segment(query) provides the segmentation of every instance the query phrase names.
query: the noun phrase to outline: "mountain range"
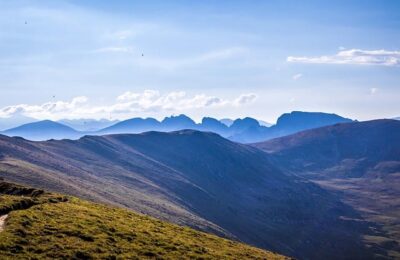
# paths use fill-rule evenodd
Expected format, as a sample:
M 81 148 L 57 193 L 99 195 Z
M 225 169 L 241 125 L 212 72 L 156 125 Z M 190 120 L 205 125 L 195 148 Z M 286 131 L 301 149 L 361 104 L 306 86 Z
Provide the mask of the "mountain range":
M 173 131 L 175 126 L 185 128 L 193 122 L 190 118 L 170 117 L 161 122 L 147 119 L 128 121 L 128 130 L 133 124 L 143 125 L 143 120 L 151 126 L 160 125 L 170 132 L 151 131 L 138 134 L 87 135 L 76 140 L 29 141 L 22 138 L 0 135 L 0 176 L 6 180 L 75 196 L 93 201 L 131 209 L 157 218 L 229 238 L 300 259 L 391 259 L 400 257 L 400 226 L 398 222 L 400 209 L 400 122 L 395 120 L 350 121 L 319 127 L 315 127 L 328 121 L 321 120 L 317 125 L 313 119 L 296 122 L 297 111 L 281 117 L 272 129 L 290 129 L 296 133 L 261 142 L 249 144 L 241 144 L 227 139 L 218 134 L 196 130 L 181 130 Z M 252 118 L 236 120 L 230 127 L 222 128 L 218 120 L 205 117 L 200 125 L 207 129 L 236 131 L 244 126 L 255 127 L 260 124 Z M 75 130 L 67 127 L 65 131 L 70 134 L 76 134 Z M 316 128 L 301 131 L 304 125 Z M 118 128 L 124 127 L 124 122 L 118 122 Z M 179 126 L 174 121 L 181 118 Z M 58 123 L 46 122 L 51 126 Z M 331 115 L 322 115 L 329 119 Z
M 48 120 L 31 123 L 4 131 L 1 133 L 10 136 L 19 136 L 31 140 L 68 139 L 77 139 L 85 135 L 98 135 L 128 133 L 140 133 L 148 131 L 161 131 L 165 132 L 189 129 L 216 133 L 233 141 L 244 143 L 249 143 L 266 140 L 294 133 L 299 131 L 338 123 L 351 122 L 352 120 L 333 114 L 310 112 L 303 112 L 296 111 L 284 114 L 278 118 L 277 123 L 269 127 L 262 125 L 255 119 L 248 117 L 241 119 L 237 119 L 231 122 L 226 119 L 220 121 L 210 117 L 204 117 L 199 125 L 193 120 L 185 115 L 167 117 L 160 121 L 153 118 L 134 118 L 115 123 L 106 120 L 100 121 L 65 120 L 58 122 L 53 122 Z M 102 129 L 94 131 L 90 131 L 87 129 L 95 129 L 101 126 L 108 126 Z M 82 130 L 80 132 L 72 127 Z
M 184 130 L 167 133 L 157 132 L 148 132 L 140 134 L 124 134 L 100 136 L 86 136 L 77 140 L 53 140 L 42 142 L 33 142 L 19 138 L 0 136 L 0 175 L 8 180 L 44 188 L 96 201 L 129 208 L 155 217 L 234 239 L 286 255 L 302 259 L 337 259 L 337 255 L 342 255 L 352 259 L 371 259 L 374 254 L 385 255 L 381 247 L 372 247 L 364 243 L 364 237 L 378 237 L 382 231 L 380 226 L 368 221 L 359 221 L 363 218 L 356 209 L 342 202 L 339 196 L 302 177 L 285 170 L 276 157 L 254 147 L 233 142 L 213 133 L 190 130 Z
M 376 256 L 396 259 L 400 257 L 400 213 L 400 121 L 384 119 L 370 121 L 339 124 L 306 131 L 260 143 L 252 145 L 263 150 L 275 160 L 275 165 L 279 165 L 280 170 L 309 180 L 328 190 L 338 194 L 342 201 L 358 211 L 362 217 L 359 221 L 375 223 L 382 227 L 379 233 L 373 236 L 365 236 L 364 239 L 370 247 L 378 246 L 386 250 L 386 254 Z

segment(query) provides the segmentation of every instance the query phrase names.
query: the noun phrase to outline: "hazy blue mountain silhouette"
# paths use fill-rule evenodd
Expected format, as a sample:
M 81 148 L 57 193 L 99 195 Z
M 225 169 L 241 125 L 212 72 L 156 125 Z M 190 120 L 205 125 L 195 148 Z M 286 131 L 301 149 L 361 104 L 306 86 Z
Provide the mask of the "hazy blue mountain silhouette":
M 338 123 L 352 122 L 352 120 L 347 118 L 342 117 L 335 114 L 324 113 L 320 112 L 310 112 L 293 111 L 293 112 L 284 114 L 279 117 L 275 126 L 271 126 L 271 130 L 276 134 L 281 136 L 290 134 L 296 132 L 305 130 L 324 126 L 331 125 Z
M 139 133 L 149 131 L 156 131 L 161 130 L 161 123 L 155 119 L 153 118 L 133 118 L 131 119 L 125 120 L 117 123 L 117 124 L 110 126 L 99 131 L 98 130 L 98 134 L 105 134 L 126 133 Z
M 229 127 L 230 126 L 231 126 L 234 121 L 233 119 L 225 118 L 224 119 L 220 119 L 219 121 Z
M 79 138 L 82 134 L 72 128 L 56 122 L 48 120 L 41 121 L 30 123 L 4 131 L 3 134 L 10 136 L 18 136 L 22 137 L 26 139 L 40 141 L 38 140 L 59 139 L 74 139 Z
M 100 119 L 101 120 L 89 119 L 63 119 L 58 121 L 56 121 L 70 127 L 78 131 L 85 131 L 83 132 L 92 131 L 97 131 L 118 123 L 120 121 L 116 120 Z
M 249 117 L 234 120 L 230 126 L 216 119 L 209 117 L 203 118 L 202 122 L 198 124 L 189 117 L 183 114 L 164 118 L 161 122 L 153 118 L 134 118 L 122 121 L 98 131 L 86 131 L 80 132 L 71 128 L 67 129 L 61 127 L 65 125 L 58 123 L 51 124 L 48 120 L 46 124 L 42 123 L 32 125 L 30 124 L 3 132 L 6 135 L 20 136 L 28 139 L 37 140 L 59 139 L 68 138 L 75 139 L 87 134 L 96 135 L 130 133 L 140 133 L 148 131 L 158 131 L 167 132 L 188 129 L 197 130 L 216 133 L 224 137 L 237 142 L 246 143 L 253 143 L 287 135 L 300 131 L 333 124 L 345 122 L 351 122 L 352 120 L 333 114 L 313 112 L 302 112 L 297 111 L 285 114 L 280 117 L 275 125 L 268 127 L 261 125 L 256 119 Z M 55 130 L 56 126 L 62 128 L 59 130 Z M 37 128 L 43 128 L 41 131 Z
M 319 112 L 308 112 L 294 111 L 290 113 L 286 113 L 279 117 L 276 124 L 269 127 L 261 126 L 258 121 L 248 118 L 241 120 L 236 120 L 230 128 L 235 129 L 229 139 L 240 142 L 245 143 L 258 142 L 295 133 L 301 131 L 315 128 L 339 123 L 352 122 L 352 120 L 347 118 L 342 117 L 335 114 L 331 114 Z M 237 125 L 234 124 L 237 121 Z
M 165 131 L 173 131 L 185 129 L 196 129 L 197 127 L 196 123 L 189 117 L 183 114 L 180 114 L 182 115 L 168 117 L 164 118 L 161 123 L 162 125 L 162 130 Z
M 221 136 L 225 136 L 227 135 L 229 131 L 229 127 L 220 121 L 214 118 L 208 117 L 204 117 L 198 129 L 204 131 L 217 133 L 221 135 Z

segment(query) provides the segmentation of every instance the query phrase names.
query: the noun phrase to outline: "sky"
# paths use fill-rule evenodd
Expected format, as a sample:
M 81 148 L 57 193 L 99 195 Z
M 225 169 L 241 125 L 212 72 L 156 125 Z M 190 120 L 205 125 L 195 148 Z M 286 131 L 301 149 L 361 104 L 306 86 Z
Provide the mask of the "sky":
M 160 119 L 164 117 L 183 113 L 197 120 L 205 116 L 220 118 L 236 118 L 248 116 L 274 123 L 280 114 L 296 110 L 329 112 L 360 120 L 400 116 L 400 2 L 380 0 L 372 1 L 291 1 L 287 0 L 265 1 L 207 1 L 138 1 L 64 0 L 54 1 L 16 0 L 10 1 L 0 0 L 0 118 L 27 116 L 38 119 L 87 118 L 124 119 L 134 117 L 154 117 Z

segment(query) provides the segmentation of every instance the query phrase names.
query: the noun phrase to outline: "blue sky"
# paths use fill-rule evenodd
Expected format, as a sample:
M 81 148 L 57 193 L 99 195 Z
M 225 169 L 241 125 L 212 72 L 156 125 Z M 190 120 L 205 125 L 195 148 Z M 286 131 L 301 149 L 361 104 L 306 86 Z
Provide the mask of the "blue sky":
M 152 117 L 161 118 L 168 115 L 184 113 L 197 119 L 207 116 L 236 118 L 250 116 L 272 122 L 282 113 L 297 110 L 330 112 L 361 120 L 400 116 L 400 1 L 174 1 L 0 1 L 0 86 L 2 93 L 0 100 L 0 117 L 10 117 L 22 115 L 43 119 L 78 118 L 107 118 Z

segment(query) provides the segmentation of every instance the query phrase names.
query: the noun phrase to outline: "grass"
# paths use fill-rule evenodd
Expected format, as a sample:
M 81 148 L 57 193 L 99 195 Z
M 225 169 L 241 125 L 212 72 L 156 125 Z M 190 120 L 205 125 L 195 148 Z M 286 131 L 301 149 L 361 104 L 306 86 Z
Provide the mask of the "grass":
M 24 209 L 10 211 L 4 231 L 0 233 L 0 258 L 37 259 L 52 259 L 56 258 L 79 259 L 140 259 L 144 258 L 159 259 L 286 259 L 283 256 L 208 234 L 165 222 L 127 210 L 89 202 L 72 197 L 61 196 L 56 194 L 44 193 L 33 198 L 19 195 L 0 195 L 0 208 L 11 208 L 25 200 L 32 199 L 35 203 Z
M 400 213 L 400 201 L 399 197 L 400 191 L 400 173 L 392 173 L 380 178 L 358 178 L 319 180 L 315 182 L 325 188 L 337 192 L 342 195 L 343 201 L 358 210 L 365 221 L 378 224 L 380 228 L 376 235 L 364 235 L 363 239 L 368 248 L 376 248 L 383 249 L 383 253 L 376 250 L 375 258 L 392 259 L 400 259 L 400 223 L 399 219 Z

